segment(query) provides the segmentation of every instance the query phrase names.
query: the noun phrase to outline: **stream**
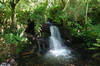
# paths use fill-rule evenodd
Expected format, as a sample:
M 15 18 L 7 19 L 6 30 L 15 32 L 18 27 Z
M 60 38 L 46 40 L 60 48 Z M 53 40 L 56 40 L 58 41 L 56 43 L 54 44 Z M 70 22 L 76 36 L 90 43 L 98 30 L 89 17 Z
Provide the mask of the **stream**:
M 58 27 L 52 25 L 50 28 L 51 36 L 49 38 L 49 42 L 50 48 L 47 52 L 46 50 L 46 53 L 40 54 L 36 55 L 38 54 L 33 54 L 20 57 L 20 60 L 18 60 L 19 66 L 99 66 L 100 64 L 100 63 L 99 63 L 92 59 L 87 58 L 89 57 L 85 58 L 83 57 L 85 56 L 81 56 L 83 55 L 77 52 L 65 45 L 61 37 Z

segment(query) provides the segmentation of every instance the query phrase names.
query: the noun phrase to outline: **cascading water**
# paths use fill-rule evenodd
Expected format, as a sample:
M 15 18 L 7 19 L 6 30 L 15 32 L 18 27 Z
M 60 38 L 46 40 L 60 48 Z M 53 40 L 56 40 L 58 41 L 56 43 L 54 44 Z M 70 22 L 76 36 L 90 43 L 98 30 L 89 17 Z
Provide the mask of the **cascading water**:
M 51 33 L 50 40 L 50 48 L 54 50 L 61 49 L 62 47 L 61 43 L 62 44 L 63 44 L 62 41 L 58 28 L 55 26 L 51 26 L 50 29 Z
M 72 52 L 71 51 L 68 47 L 64 47 L 63 44 L 64 44 L 60 34 L 59 29 L 55 26 L 50 26 L 50 30 L 51 34 L 49 41 L 50 47 L 50 51 L 49 52 L 53 55 L 57 57 L 58 56 L 70 56 L 68 55 Z

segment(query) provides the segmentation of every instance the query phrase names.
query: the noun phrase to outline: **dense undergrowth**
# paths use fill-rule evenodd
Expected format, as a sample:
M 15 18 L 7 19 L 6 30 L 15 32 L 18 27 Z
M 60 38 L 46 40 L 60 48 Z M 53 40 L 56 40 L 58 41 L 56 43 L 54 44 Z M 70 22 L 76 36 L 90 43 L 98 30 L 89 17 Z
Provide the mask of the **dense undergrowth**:
M 14 54 L 18 54 L 23 51 L 24 47 L 28 45 L 26 44 L 29 44 L 29 40 L 28 42 L 26 35 L 25 37 L 25 30 L 27 26 L 28 22 L 29 19 L 33 21 L 35 23 L 34 28 L 35 29 L 30 29 L 35 31 L 35 33 L 41 32 L 41 29 L 42 25 L 48 21 L 50 21 L 59 24 L 64 27 L 70 32 L 72 38 L 76 39 L 81 38 L 83 39 L 84 43 L 83 43 L 85 48 L 85 46 L 88 46 L 88 50 L 91 50 L 96 51 L 100 50 L 100 22 L 99 24 L 100 18 L 100 0 L 65 0 L 55 0 L 39 2 L 34 0 L 29 1 L 19 0 L 15 0 L 13 3 L 13 0 L 4 0 L 6 1 L 1 0 L 0 3 L 0 61 Z M 95 58 L 99 56 L 100 56 L 100 52 L 97 52 L 93 54 L 94 59 Z M 79 44 L 81 46 L 83 46 L 83 45 Z

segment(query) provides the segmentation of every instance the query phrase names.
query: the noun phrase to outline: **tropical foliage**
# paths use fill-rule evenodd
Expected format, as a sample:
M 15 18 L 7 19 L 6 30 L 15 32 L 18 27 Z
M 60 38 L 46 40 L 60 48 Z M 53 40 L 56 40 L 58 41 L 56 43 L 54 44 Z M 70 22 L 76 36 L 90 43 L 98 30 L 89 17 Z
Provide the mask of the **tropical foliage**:
M 6 53 L 10 54 L 7 52 L 1 52 L 2 50 L 5 51 L 11 49 L 10 47 L 16 47 L 16 49 L 12 51 L 19 51 L 16 53 L 18 53 L 23 50 L 20 50 L 29 43 L 28 42 L 27 38 L 26 38 L 24 33 L 28 23 L 28 19 L 30 19 L 34 21 L 35 23 L 35 32 L 39 32 L 41 29 L 42 24 L 43 24 L 49 20 L 51 20 L 56 23 L 59 24 L 69 30 L 71 37 L 76 38 L 82 38 L 84 40 L 85 44 L 84 46 L 88 46 L 88 49 L 91 50 L 96 50 L 94 51 L 100 50 L 100 22 L 99 24 L 100 18 L 100 0 L 0 0 L 0 58 L 4 55 L 1 55 Z M 93 57 L 95 57 L 100 56 L 100 53 L 94 53 Z M 10 50 L 9 52 L 11 53 Z M 81 47 L 81 44 L 80 45 Z

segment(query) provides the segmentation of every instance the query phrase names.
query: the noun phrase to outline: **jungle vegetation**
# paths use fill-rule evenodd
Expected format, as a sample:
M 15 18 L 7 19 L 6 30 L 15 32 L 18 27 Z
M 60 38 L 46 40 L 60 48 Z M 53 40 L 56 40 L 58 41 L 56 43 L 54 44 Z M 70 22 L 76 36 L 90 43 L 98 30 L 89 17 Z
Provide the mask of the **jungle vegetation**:
M 27 47 L 30 42 L 29 41 L 25 35 L 25 30 L 27 27 L 28 23 L 28 19 L 29 19 L 35 22 L 34 29 L 30 29 L 33 30 L 34 30 L 35 33 L 39 33 L 41 30 L 42 25 L 46 23 L 49 19 L 58 24 L 62 26 L 69 31 L 70 34 L 72 38 L 77 39 L 81 38 L 84 42 L 79 44 L 80 47 L 86 47 L 91 51 L 99 51 L 100 49 L 100 13 L 100 0 L 0 0 L 0 61 L 2 61 L 8 57 L 13 56 L 11 55 L 16 55 L 23 51 L 24 48 Z M 100 52 L 94 52 L 92 56 L 92 57 L 96 59 L 100 56 Z M 100 61 L 100 58 L 99 59 Z

